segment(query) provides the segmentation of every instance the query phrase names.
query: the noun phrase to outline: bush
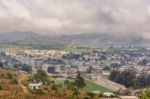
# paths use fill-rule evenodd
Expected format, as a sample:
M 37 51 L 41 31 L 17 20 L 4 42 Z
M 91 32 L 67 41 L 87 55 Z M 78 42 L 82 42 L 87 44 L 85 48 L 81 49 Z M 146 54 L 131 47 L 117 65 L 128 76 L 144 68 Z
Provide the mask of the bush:
M 18 84 L 18 83 L 17 79 L 13 78 L 11 81 L 12 84 Z
M 91 92 L 88 92 L 85 94 L 89 96 L 93 99 L 94 96 L 95 98 L 95 94 Z
M 63 86 L 63 84 L 58 84 L 57 87 L 62 88 Z
M 46 93 L 41 89 L 35 89 L 37 90 L 33 90 L 33 94 L 35 94 L 42 95 Z
M 100 92 L 98 96 L 100 97 L 103 97 L 103 94 L 101 93 Z
M 1 84 L 0 86 L 0 90 L 3 90 L 3 88 Z
M 86 97 L 83 97 L 83 99 L 92 99 L 88 96 L 84 96 Z
M 51 87 L 51 90 L 57 90 L 56 84 L 55 86 L 54 83 Z
M 30 72 L 28 73 L 32 72 L 32 67 L 25 64 L 24 63 L 21 67 L 21 70 L 26 72 Z
M 9 73 L 7 73 L 7 77 L 8 79 L 12 79 L 13 77 L 13 75 Z
M 45 71 L 41 70 L 38 70 L 36 74 L 33 75 L 33 79 L 37 82 L 41 82 L 42 80 L 43 84 L 44 84 L 49 81 L 48 77 Z

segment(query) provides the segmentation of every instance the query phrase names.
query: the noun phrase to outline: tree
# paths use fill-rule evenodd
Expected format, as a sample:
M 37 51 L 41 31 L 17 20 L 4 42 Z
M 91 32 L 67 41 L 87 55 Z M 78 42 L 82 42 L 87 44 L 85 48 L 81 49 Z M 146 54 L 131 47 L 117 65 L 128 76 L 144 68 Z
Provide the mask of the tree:
M 112 71 L 110 75 L 110 80 L 111 80 L 117 83 L 125 85 L 127 87 L 140 88 L 144 88 L 148 86 L 150 86 L 150 74 L 144 73 L 137 77 L 136 76 L 134 71 L 126 71 L 122 72 L 116 71 Z
M 92 73 L 93 68 L 91 67 L 93 66 L 89 66 L 89 68 L 87 70 L 88 73 Z
M 43 84 L 47 84 L 47 86 L 50 82 L 50 81 L 45 71 L 41 70 L 38 70 L 36 74 L 33 75 L 33 79 L 37 82 L 43 82 Z
M 141 65 L 145 65 L 149 62 L 148 61 L 147 59 L 143 59 L 141 63 Z
M 107 66 L 103 68 L 103 70 L 110 71 L 110 67 Z
M 139 92 L 139 99 L 150 99 L 150 89 L 146 89 L 146 90 Z
M 67 88 L 68 87 L 70 83 L 69 80 L 66 79 L 64 82 L 64 84 Z
M 116 71 L 112 71 L 110 75 L 110 80 L 111 80 L 117 83 L 125 85 L 127 87 L 134 87 L 136 84 L 136 79 L 137 81 L 136 76 L 134 72 L 135 71 L 126 71 L 122 72 Z
M 78 89 L 83 88 L 86 86 L 85 81 L 84 83 L 84 78 L 81 77 L 79 70 L 78 69 L 77 76 L 75 79 L 75 85 L 76 85 Z
M 3 64 L 0 60 L 0 67 L 3 67 Z
M 21 70 L 24 71 L 28 72 L 32 72 L 32 67 L 25 64 L 24 63 L 21 67 Z
M 62 58 L 65 59 L 74 59 L 78 60 L 80 56 L 81 55 L 75 54 L 71 52 L 72 53 L 66 54 L 68 55 L 63 55 Z
M 12 84 L 18 84 L 18 82 L 16 78 L 13 78 L 11 81 Z
M 77 98 L 78 99 L 79 99 L 79 94 L 80 94 L 79 90 L 75 87 L 74 86 L 72 90 L 73 92 L 73 96 L 74 94 Z
M 3 90 L 3 88 L 1 84 L 0 86 L 0 90 Z
M 13 68 L 18 69 L 20 68 L 20 64 L 15 64 L 14 63 Z
M 150 74 L 147 74 L 145 73 L 141 75 L 137 78 L 137 85 L 139 88 L 143 88 L 149 86 L 150 86 Z
M 120 64 L 116 63 L 111 63 L 110 66 L 116 68 L 122 66 Z
M 55 67 L 49 66 L 51 67 L 48 67 L 47 72 L 49 73 L 53 73 L 51 74 L 56 73 L 55 71 Z

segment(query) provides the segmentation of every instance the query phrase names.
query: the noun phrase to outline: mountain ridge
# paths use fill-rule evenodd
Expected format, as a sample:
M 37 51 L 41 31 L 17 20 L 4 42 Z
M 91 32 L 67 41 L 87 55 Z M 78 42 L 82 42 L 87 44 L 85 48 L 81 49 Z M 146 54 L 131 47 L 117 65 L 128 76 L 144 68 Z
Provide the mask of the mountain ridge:
M 72 44 L 76 46 L 81 46 L 85 47 L 94 46 L 100 47 L 111 46 L 141 46 L 141 47 L 145 46 L 149 46 L 150 40 L 144 39 L 140 36 L 134 36 L 128 37 L 116 35 L 112 35 L 103 33 L 85 33 L 81 34 L 67 35 L 41 35 L 33 32 L 29 32 L 29 31 L 27 32 L 0 32 L 0 44 L 8 44 L 12 43 L 23 44 L 40 44 L 45 45 L 62 44 L 67 45 Z

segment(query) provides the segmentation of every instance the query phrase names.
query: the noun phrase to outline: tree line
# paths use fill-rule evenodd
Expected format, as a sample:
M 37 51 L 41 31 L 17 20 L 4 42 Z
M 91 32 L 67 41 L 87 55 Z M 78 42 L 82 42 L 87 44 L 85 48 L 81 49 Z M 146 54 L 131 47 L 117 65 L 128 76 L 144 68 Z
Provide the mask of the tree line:
M 127 87 L 131 87 L 136 89 L 139 88 L 144 88 L 148 86 L 150 86 L 150 74 L 148 74 L 144 73 L 137 76 L 135 72 L 131 70 L 132 71 L 126 71 L 122 72 L 118 71 L 112 71 L 109 78 L 110 78 L 111 81 L 124 85 Z

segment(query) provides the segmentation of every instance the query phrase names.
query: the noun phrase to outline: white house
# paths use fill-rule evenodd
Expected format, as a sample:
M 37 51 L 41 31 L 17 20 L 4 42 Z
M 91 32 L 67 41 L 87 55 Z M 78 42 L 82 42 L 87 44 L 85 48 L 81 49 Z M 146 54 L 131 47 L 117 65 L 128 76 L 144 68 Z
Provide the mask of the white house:
M 42 82 L 38 83 L 33 83 L 29 84 L 29 88 L 35 90 L 35 89 L 39 89 L 41 87 L 42 83 Z
M 107 97 L 115 96 L 115 94 L 114 93 L 106 92 L 102 94 Z

